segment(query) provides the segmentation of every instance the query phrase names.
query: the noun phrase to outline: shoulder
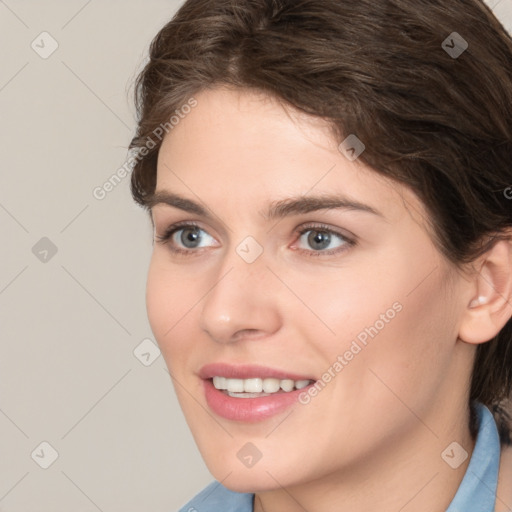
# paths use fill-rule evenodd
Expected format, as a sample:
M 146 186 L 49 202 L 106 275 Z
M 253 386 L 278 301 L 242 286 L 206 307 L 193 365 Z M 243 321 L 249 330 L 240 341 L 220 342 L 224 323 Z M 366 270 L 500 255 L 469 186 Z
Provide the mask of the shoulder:
M 221 483 L 214 481 L 207 486 L 198 494 L 181 508 L 177 512 L 253 512 L 253 494 L 245 493 L 240 493 L 232 491 L 224 487 Z
M 512 445 L 504 445 L 501 449 L 499 470 L 498 479 L 497 495 L 495 512 L 510 512 L 512 505 Z

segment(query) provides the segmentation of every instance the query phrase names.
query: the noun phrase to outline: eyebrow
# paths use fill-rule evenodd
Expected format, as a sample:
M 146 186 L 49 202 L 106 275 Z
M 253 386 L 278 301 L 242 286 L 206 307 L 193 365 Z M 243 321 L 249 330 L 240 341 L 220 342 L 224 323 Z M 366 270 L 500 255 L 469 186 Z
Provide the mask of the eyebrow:
M 260 211 L 260 214 L 268 221 L 293 215 L 303 214 L 321 210 L 331 210 L 335 209 L 352 210 L 367 212 L 384 218 L 383 214 L 373 207 L 339 194 L 334 195 L 301 196 L 284 199 L 271 202 L 266 211 Z M 165 204 L 213 221 L 213 216 L 204 206 L 189 199 L 167 191 L 157 191 L 145 200 L 146 206 L 150 210 L 155 206 L 159 204 Z

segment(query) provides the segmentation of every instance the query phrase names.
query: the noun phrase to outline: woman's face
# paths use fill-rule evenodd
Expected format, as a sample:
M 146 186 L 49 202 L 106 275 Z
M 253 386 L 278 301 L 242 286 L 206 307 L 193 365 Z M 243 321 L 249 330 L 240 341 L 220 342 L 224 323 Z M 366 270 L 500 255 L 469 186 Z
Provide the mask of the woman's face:
M 206 464 L 216 479 L 235 490 L 248 492 L 298 484 L 350 470 L 346 478 L 384 468 L 376 463 L 407 447 L 442 451 L 446 446 L 443 436 L 447 416 L 460 417 L 468 380 L 469 353 L 456 338 L 463 305 L 460 296 L 462 279 L 437 251 L 426 229 L 426 213 L 420 201 L 408 189 L 385 179 L 339 149 L 323 121 L 303 115 L 290 117 L 274 100 L 254 93 L 217 88 L 196 95 L 197 105 L 166 135 L 159 154 L 156 191 L 161 194 L 151 209 L 157 238 L 177 222 L 196 225 L 176 231 L 165 243 L 155 240 L 147 284 L 148 319 L 170 372 L 181 407 Z M 266 396 L 230 396 L 212 386 L 212 376 L 237 379 L 228 383 L 233 393 L 245 389 L 281 390 Z M 336 207 L 317 209 L 327 197 L 340 201 Z M 317 382 L 295 391 L 287 391 L 299 380 Z M 165 194 L 175 194 L 187 200 L 179 203 L 165 200 Z M 195 202 L 204 212 L 190 208 Z

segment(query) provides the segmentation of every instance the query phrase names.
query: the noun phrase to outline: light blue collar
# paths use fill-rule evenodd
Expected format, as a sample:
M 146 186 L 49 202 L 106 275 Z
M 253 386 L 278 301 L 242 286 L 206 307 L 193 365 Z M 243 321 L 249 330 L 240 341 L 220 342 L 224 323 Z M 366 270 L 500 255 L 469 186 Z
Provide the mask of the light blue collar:
M 455 495 L 446 512 L 494 512 L 495 506 L 501 446 L 497 427 L 493 415 L 487 407 L 480 403 L 474 401 L 473 406 L 477 414 L 478 431 L 475 446 L 468 466 L 462 481 Z
M 475 446 L 468 466 L 462 481 L 455 495 L 446 512 L 493 512 L 495 506 L 501 446 L 498 431 L 493 415 L 487 407 L 480 403 L 474 401 L 473 406 L 477 414 L 477 436 Z M 253 502 L 254 494 L 248 493 L 238 493 L 227 489 L 221 483 L 214 481 L 205 488 L 178 512 L 253 512 Z

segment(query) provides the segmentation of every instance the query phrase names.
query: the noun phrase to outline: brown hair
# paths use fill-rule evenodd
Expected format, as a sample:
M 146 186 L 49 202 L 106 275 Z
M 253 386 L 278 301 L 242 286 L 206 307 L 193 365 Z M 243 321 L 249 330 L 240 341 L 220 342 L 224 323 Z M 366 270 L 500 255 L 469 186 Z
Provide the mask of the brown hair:
M 327 119 L 339 143 L 353 133 L 367 146 L 360 160 L 382 174 L 406 185 L 422 200 L 429 213 L 434 242 L 449 261 L 460 267 L 487 251 L 495 241 L 506 236 L 505 229 L 512 226 L 512 39 L 484 1 L 474 0 L 280 0 L 187 0 L 151 43 L 148 62 L 134 84 L 139 126 L 129 147 L 144 154 L 137 158 L 130 181 L 134 200 L 144 207 L 155 190 L 157 158 L 162 139 L 156 135 L 173 128 L 168 119 L 201 90 L 220 84 L 260 91 L 311 115 Z M 499 425 L 502 442 L 510 444 L 509 418 L 506 409 L 512 386 L 512 319 L 495 338 L 477 347 L 469 400 L 477 400 L 492 408 Z M 470 428 L 475 432 L 473 415 Z

